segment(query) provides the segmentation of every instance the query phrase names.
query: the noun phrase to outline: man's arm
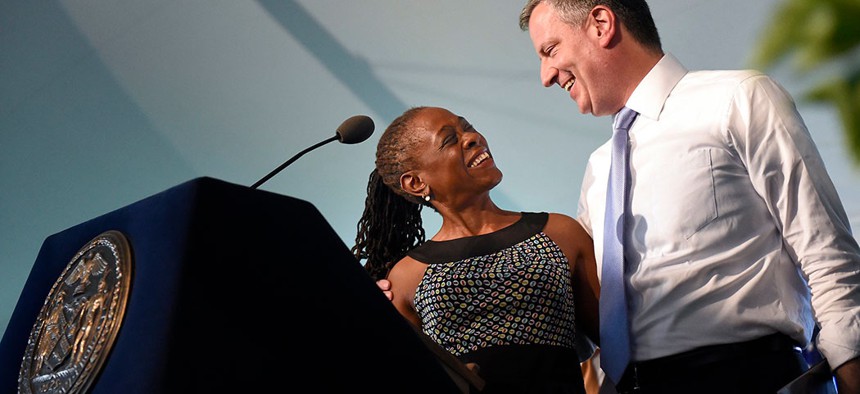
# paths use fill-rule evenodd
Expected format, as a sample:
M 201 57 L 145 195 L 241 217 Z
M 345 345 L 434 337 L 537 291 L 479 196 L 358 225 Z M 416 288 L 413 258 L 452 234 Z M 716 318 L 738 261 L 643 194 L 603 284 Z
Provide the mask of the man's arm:
M 393 300 L 393 294 L 391 290 L 391 282 L 386 279 L 381 279 L 376 282 L 376 283 L 378 287 L 382 290 L 384 295 L 388 298 L 389 302 Z
M 855 358 L 841 365 L 833 371 L 836 378 L 838 393 L 860 393 L 860 358 Z
M 736 152 L 747 168 L 751 181 L 767 207 L 783 239 L 783 252 L 799 267 L 810 290 L 812 310 L 821 329 L 817 337 L 817 348 L 833 367 L 838 381 L 853 389 L 846 392 L 856 392 L 860 378 L 860 317 L 860 274 L 857 269 L 860 259 L 860 247 L 852 234 L 848 218 L 818 150 L 790 95 L 775 81 L 763 74 L 744 79 L 733 99 L 729 131 Z

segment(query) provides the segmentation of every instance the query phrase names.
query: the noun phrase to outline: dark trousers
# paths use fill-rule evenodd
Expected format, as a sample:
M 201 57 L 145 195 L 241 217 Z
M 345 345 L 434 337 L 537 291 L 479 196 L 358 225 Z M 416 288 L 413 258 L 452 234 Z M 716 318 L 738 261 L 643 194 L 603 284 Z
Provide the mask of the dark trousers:
M 796 344 L 783 334 L 774 334 L 752 341 L 723 345 L 708 346 L 679 354 L 632 364 L 628 367 L 617 388 L 619 394 L 658 394 L 689 393 L 706 394 L 710 393 L 731 394 L 772 394 L 801 374 L 809 367 Z

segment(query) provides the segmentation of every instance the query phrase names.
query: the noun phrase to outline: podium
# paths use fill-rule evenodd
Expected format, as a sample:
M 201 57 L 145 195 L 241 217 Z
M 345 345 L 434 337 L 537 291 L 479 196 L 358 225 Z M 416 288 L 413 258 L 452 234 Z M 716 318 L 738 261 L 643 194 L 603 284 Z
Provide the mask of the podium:
M 86 392 L 114 394 L 192 392 L 357 392 L 376 389 L 394 393 L 462 393 L 475 390 L 475 379 L 462 366 L 439 354 L 400 316 L 316 208 L 306 201 L 202 176 L 47 237 L 43 244 L 0 344 L 0 392 L 16 392 L 23 358 L 36 346 L 27 342 L 56 283 L 81 247 L 107 231 L 116 231 L 126 237 L 132 266 L 124 313 L 110 315 L 120 321 L 116 334 Z M 58 371 L 67 360 L 55 355 L 38 360 L 43 371 L 47 362 Z M 71 340 L 65 347 L 56 339 L 44 343 L 67 351 L 77 343 Z M 64 325 L 76 321 L 67 310 Z

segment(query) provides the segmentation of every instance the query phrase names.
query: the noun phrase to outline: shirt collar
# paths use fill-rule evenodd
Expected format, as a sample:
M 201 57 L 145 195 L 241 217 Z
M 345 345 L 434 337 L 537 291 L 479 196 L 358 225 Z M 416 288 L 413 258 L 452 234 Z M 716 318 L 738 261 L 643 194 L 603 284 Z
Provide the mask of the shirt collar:
M 636 111 L 641 115 L 658 121 L 666 100 L 675 86 L 684 76 L 689 71 L 670 53 L 666 53 L 656 65 L 652 68 L 635 89 L 628 100 L 626 106 Z

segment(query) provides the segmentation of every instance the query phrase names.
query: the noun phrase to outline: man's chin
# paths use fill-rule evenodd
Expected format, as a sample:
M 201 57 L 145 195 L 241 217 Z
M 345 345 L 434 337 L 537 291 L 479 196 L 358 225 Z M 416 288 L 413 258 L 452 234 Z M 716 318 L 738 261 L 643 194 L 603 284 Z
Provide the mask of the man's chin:
M 573 93 L 573 91 L 571 91 L 569 96 L 571 100 L 573 100 L 576 104 L 580 113 L 584 115 L 593 113 L 592 112 L 592 106 L 591 106 L 589 101 L 584 99 L 582 103 L 581 101 L 574 98 Z
M 591 106 L 581 104 L 577 102 L 577 105 L 580 113 L 584 115 L 590 114 L 592 113 L 592 109 Z

